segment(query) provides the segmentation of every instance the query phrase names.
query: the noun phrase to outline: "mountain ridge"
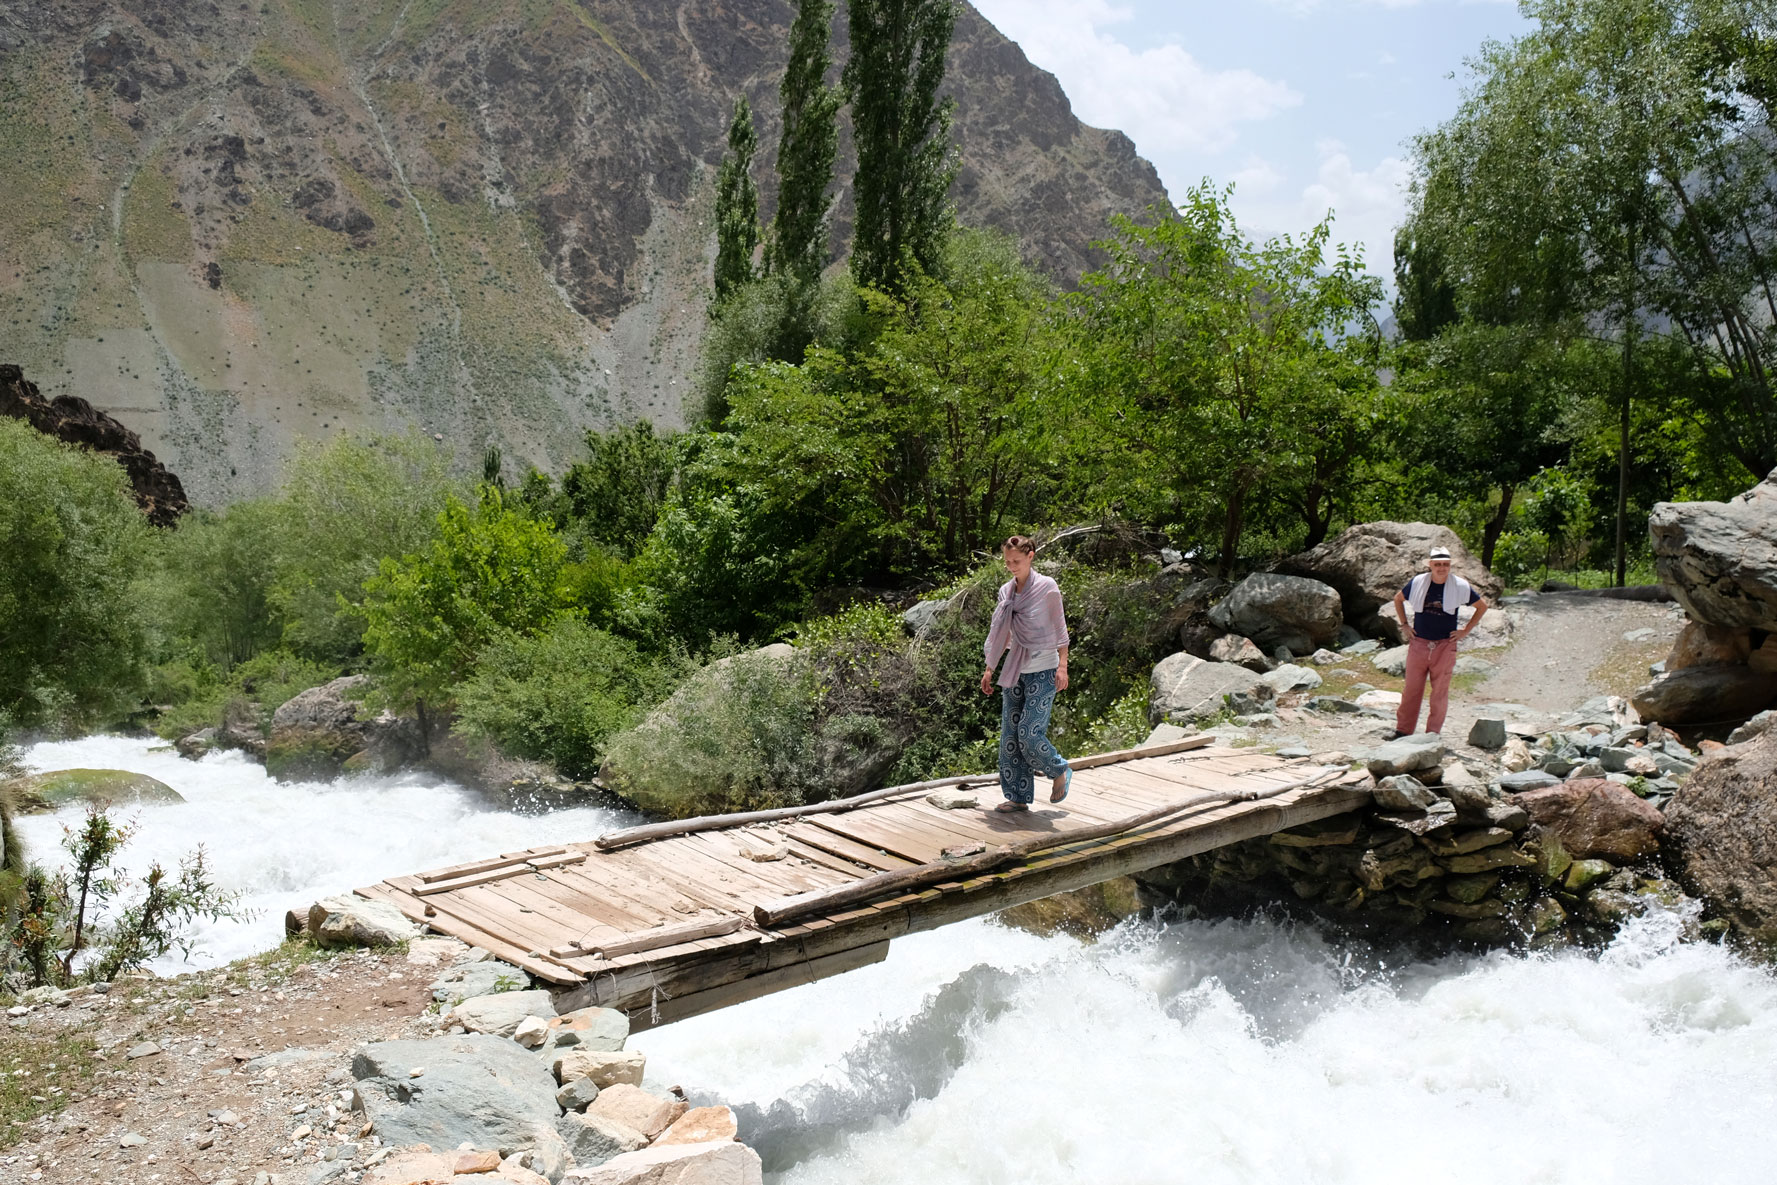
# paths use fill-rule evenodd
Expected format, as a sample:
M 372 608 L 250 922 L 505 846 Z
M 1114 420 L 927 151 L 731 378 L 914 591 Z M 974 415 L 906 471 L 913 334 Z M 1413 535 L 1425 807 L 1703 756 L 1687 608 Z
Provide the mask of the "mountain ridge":
M 0 1 L 0 144 L 13 164 L 14 203 L 0 212 L 0 357 L 21 365 L 49 396 L 78 395 L 129 424 L 183 479 L 194 503 L 216 504 L 263 489 L 295 442 L 344 430 L 425 431 L 473 458 L 490 442 L 515 461 L 558 473 L 579 451 L 582 431 L 638 416 L 675 424 L 702 328 L 713 243 L 713 181 L 732 98 L 744 92 L 758 114 L 766 217 L 790 0 L 601 3 L 596 0 L 266 0 L 259 2 L 65 0 L 49 6 Z M 1110 213 L 1138 213 L 1167 194 L 1125 135 L 1079 124 L 1058 84 L 966 5 L 949 54 L 961 167 L 953 193 L 962 221 L 1015 232 L 1027 257 L 1065 285 L 1092 264 Z M 849 137 L 843 129 L 834 243 L 850 234 Z M 835 39 L 843 59 L 843 5 Z

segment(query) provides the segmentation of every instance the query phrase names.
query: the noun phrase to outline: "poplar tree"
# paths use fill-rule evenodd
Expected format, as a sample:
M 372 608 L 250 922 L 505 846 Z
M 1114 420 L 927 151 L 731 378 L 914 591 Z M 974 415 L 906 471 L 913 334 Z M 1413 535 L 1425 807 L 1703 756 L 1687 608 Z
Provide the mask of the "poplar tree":
M 958 12 L 952 0 L 848 0 L 851 52 L 842 77 L 851 106 L 858 165 L 854 185 L 856 214 L 851 266 L 858 281 L 893 292 L 900 290 L 903 265 L 911 263 L 928 272 L 936 272 L 950 220 L 948 192 L 957 167 L 949 144 L 953 101 L 937 97 L 945 72 L 945 57 Z
M 800 286 L 813 286 L 829 259 L 827 216 L 833 200 L 830 190 L 837 150 L 837 114 L 843 97 L 840 89 L 824 82 L 832 61 L 829 44 L 834 6 L 831 0 L 801 0 L 791 29 L 789 62 L 781 86 L 783 121 L 777 160 L 778 183 L 777 204 L 765 257 L 766 273 L 787 275 Z
M 718 249 L 714 277 L 715 302 L 719 304 L 754 278 L 753 255 L 760 238 L 757 191 L 751 176 L 752 162 L 757 143 L 749 104 L 744 96 L 737 99 L 728 133 L 728 151 L 718 172 L 716 213 Z

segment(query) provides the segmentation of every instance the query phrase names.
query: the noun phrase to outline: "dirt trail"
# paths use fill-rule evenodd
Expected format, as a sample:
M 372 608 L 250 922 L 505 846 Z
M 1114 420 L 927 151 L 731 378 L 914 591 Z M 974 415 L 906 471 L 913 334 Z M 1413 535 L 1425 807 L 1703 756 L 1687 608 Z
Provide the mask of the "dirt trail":
M 1627 695 L 1647 680 L 1647 666 L 1666 656 L 1684 623 L 1682 612 L 1673 604 L 1625 601 L 1554 594 L 1535 598 L 1529 605 L 1508 607 L 1518 618 L 1512 645 L 1498 657 L 1497 669 L 1466 697 L 1471 702 L 1516 702 L 1548 713 L 1569 710 L 1592 695 Z M 1633 642 L 1623 636 L 1644 629 L 1654 631 L 1649 639 Z

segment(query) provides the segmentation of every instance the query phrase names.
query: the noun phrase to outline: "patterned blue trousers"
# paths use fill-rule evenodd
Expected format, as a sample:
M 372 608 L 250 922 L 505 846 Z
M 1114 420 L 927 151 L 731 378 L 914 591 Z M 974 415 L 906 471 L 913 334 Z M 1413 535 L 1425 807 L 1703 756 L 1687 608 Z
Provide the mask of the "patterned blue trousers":
M 1055 670 L 1022 674 L 1015 685 L 1002 689 L 1002 717 L 999 752 L 999 773 L 1003 794 L 1008 801 L 1028 804 L 1034 801 L 1034 776 L 1055 778 L 1069 768 L 1046 736 L 1057 691 Z

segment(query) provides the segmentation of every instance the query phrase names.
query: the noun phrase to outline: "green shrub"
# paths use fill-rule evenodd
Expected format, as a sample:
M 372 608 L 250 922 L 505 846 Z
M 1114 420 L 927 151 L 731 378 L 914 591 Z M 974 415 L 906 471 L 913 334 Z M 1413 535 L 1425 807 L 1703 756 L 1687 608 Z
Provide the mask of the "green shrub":
M 268 602 L 281 625 L 285 646 L 311 659 L 343 666 L 361 652 L 366 582 L 378 574 L 383 560 L 422 551 L 440 534 L 440 512 L 449 496 L 465 492 L 463 480 L 451 474 L 448 453 L 423 436 L 337 437 L 323 443 L 303 443 L 285 469 L 282 484 L 268 512 L 276 569 L 267 592 Z
M 152 689 L 166 694 L 157 700 L 168 706 L 154 722 L 154 731 L 165 739 L 177 739 L 207 727 L 220 727 L 231 704 L 255 704 L 260 730 L 268 732 L 272 716 L 280 706 L 300 692 L 332 680 L 342 672 L 337 667 L 308 659 L 284 650 L 264 651 L 235 666 L 224 678 L 215 668 L 178 659 L 155 668 Z
M 511 755 L 549 761 L 569 776 L 586 777 L 596 772 L 608 739 L 666 696 L 687 663 L 671 658 L 644 659 L 632 643 L 577 619 L 566 619 L 534 638 L 508 633 L 497 638 L 480 654 L 474 674 L 456 689 L 458 730 L 488 739 Z
M 224 670 L 277 643 L 284 625 L 271 606 L 270 593 L 277 566 L 276 505 L 264 500 L 238 503 L 222 514 L 194 509 L 173 529 L 161 533 L 158 565 L 146 591 L 156 624 L 178 644 L 193 647 L 209 662 Z
M 111 458 L 59 443 L 18 420 L 0 417 L 0 710 L 19 726 L 69 728 L 117 720 L 136 708 L 146 679 L 150 637 L 137 586 L 151 555 L 150 529 L 132 499 L 123 469 Z
M 794 805 L 822 796 L 815 714 L 815 675 L 806 656 L 787 647 L 776 646 L 715 661 L 696 673 L 640 724 L 610 739 L 604 774 L 615 789 L 644 810 L 673 817 Z
M 496 488 L 483 485 L 481 501 L 474 511 L 450 495 L 438 517 L 439 535 L 425 552 L 382 561 L 379 574 L 366 583 L 365 644 L 386 676 L 390 692 L 399 700 L 437 701 L 470 673 L 479 654 L 492 640 L 510 632 L 525 636 L 546 629 L 566 612 L 570 603 L 565 546 L 547 525 L 512 507 Z

